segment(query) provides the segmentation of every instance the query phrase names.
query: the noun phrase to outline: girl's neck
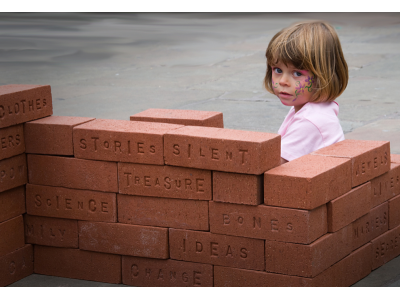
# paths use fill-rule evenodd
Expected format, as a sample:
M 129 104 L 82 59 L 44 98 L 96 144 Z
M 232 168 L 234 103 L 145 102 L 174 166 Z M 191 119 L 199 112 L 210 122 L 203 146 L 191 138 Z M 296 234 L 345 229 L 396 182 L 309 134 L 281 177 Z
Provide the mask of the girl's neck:
M 296 106 L 294 106 L 295 113 L 297 113 L 304 105 L 308 103 L 309 102 Z

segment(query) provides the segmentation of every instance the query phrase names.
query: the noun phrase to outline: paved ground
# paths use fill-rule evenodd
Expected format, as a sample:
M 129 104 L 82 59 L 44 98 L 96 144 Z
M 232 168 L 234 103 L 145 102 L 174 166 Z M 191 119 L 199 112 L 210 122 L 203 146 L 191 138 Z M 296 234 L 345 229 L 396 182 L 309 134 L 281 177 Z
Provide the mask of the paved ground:
M 290 13 L 248 14 L 24 14 L 0 13 L 0 85 L 16 83 L 35 84 L 50 84 L 52 88 L 54 115 L 77 116 L 128 120 L 130 115 L 151 108 L 169 108 L 220 111 L 224 113 L 225 127 L 246 130 L 276 132 L 288 111 L 275 97 L 262 88 L 262 82 L 266 67 L 264 53 L 270 39 L 280 29 L 296 21 L 311 19 L 321 19 L 330 22 L 337 30 L 350 71 L 350 80 L 347 89 L 337 101 L 340 105 L 340 119 L 347 139 L 390 140 L 392 153 L 400 154 L 400 104 L 399 98 L 400 68 L 400 13 Z M 400 286 L 400 257 L 378 269 L 355 286 Z M 32 275 L 13 286 L 101 286 L 104 284 L 37 275 Z

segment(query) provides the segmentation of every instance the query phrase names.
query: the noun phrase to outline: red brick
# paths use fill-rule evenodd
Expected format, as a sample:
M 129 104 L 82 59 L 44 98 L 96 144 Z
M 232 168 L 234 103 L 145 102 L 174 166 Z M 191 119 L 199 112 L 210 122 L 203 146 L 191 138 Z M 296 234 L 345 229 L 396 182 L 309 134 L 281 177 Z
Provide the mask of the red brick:
M 14 126 L 0 129 L 0 148 L 1 146 L 0 155 L 0 160 L 21 154 L 25 152 L 25 143 L 23 125 L 22 124 Z
M 49 85 L 24 85 L 13 84 L 9 85 L 0 86 L 0 128 L 6 127 L 45 117 L 52 114 L 52 102 L 51 89 Z
M 0 223 L 0 257 L 5 255 L 18 249 L 23 247 L 25 245 L 24 236 L 24 228 L 23 219 L 22 215 L 17 217 L 13 218 L 4 222 Z
M 27 183 L 27 170 L 26 157 L 25 153 L 11 158 L 5 159 L 0 161 L 0 192 L 14 188 L 23 185 Z
M 2 222 L 15 217 L 23 214 L 26 212 L 25 205 L 25 186 L 21 186 L 10 190 L 6 191 L 0 194 L 0 222 Z
M 19 249 L 4 256 L 0 257 L 0 286 L 5 286 L 9 285 L 26 277 L 33 273 L 33 250 L 32 245 L 26 245 Z
M 268 272 L 305 277 L 314 277 L 352 252 L 352 227 L 349 225 L 334 233 L 329 233 L 325 235 L 308 245 L 271 241 L 266 241 L 265 244 L 266 271 Z
M 78 221 L 79 231 L 79 249 L 86 250 L 125 255 L 165 259 L 169 258 L 168 247 L 168 229 L 164 228 L 114 223 L 100 223 L 96 222 Z
M 388 201 L 388 214 L 389 220 L 388 229 L 392 229 L 400 225 L 400 195 L 393 198 Z
M 372 245 L 372 257 L 373 255 L 372 264 L 372 269 L 375 269 L 379 267 L 388 262 L 399 255 L 400 255 L 400 226 L 398 226 L 388 231 L 376 238 L 371 241 Z
M 219 287 L 308 287 L 312 286 L 312 279 L 308 278 L 265 272 L 251 270 L 247 270 L 227 267 L 218 266 L 214 266 L 214 286 Z
M 81 189 L 94 190 L 106 192 L 118 192 L 118 185 L 117 164 L 114 162 L 95 161 L 66 157 L 39 155 L 28 154 L 27 157 L 29 173 L 29 183 L 33 184 L 55 186 L 70 188 Z
M 262 205 L 256 206 L 250 206 L 235 204 L 220 203 L 211 201 L 209 204 L 210 218 L 210 231 L 214 233 L 224 234 L 271 240 L 308 244 L 312 242 L 327 232 L 327 215 L 326 204 L 311 211 L 276 207 Z
M 131 196 L 119 194 L 117 195 L 118 211 L 118 222 L 130 224 L 141 225 L 164 227 L 168 227 L 184 229 L 202 230 L 209 231 L 208 205 L 208 201 L 184 200 L 179 199 L 161 198 L 137 196 Z
M 352 162 L 352 188 L 366 182 L 390 170 L 390 143 L 387 141 L 345 140 L 316 151 L 311 154 L 316 155 L 350 158 Z
M 366 214 L 372 209 L 371 192 L 371 182 L 366 183 L 351 190 L 351 191 L 327 203 L 328 231 L 329 232 L 335 232 L 361 217 Z
M 251 205 L 258 205 L 263 203 L 263 175 L 253 175 L 221 172 L 213 171 L 213 200 L 219 202 L 223 202 L 240 204 Z
M 212 200 L 212 188 L 211 171 L 195 169 L 166 166 L 143 165 L 127 163 L 118 163 L 119 193 L 134 195 L 162 197 L 169 198 L 191 199 L 202 200 Z
M 164 134 L 172 130 L 182 127 L 182 125 L 147 122 L 136 122 L 124 120 L 114 120 L 99 119 L 77 126 L 73 130 L 74 149 L 75 157 L 88 159 L 99 160 L 138 163 L 149 164 L 164 165 Z
M 63 219 L 33 216 L 29 215 L 24 215 L 25 235 L 25 239 L 26 243 L 57 247 L 78 248 L 78 221 L 76 220 Z
M 63 155 L 74 155 L 73 146 L 73 127 L 89 121 L 94 120 L 94 118 L 59 116 L 52 116 L 25 123 L 24 128 L 26 144 L 26 152 L 36 154 Z
M 386 202 L 372 209 L 369 213 L 358 219 L 352 223 L 353 231 L 353 244 L 352 249 L 354 250 L 367 243 L 382 234 L 388 230 L 388 203 Z
M 213 287 L 213 266 L 209 264 L 204 264 L 171 260 L 172 259 L 165 260 L 145 258 L 126 256 L 122 256 L 122 283 L 128 285 L 140 287 L 191 287 L 195 286 L 204 287 Z
M 173 259 L 196 262 L 217 265 L 221 265 L 249 269 L 260 270 L 264 270 L 264 241 L 255 239 L 216 234 L 205 232 L 175 229 L 169 228 L 169 234 L 170 256 Z
M 398 164 L 400 164 L 400 154 L 392 154 L 390 155 L 391 159 L 391 162 Z
M 117 284 L 121 282 L 121 256 L 112 254 L 100 253 L 76 249 L 60 248 L 35 245 L 34 248 L 34 273 L 55 276 L 102 282 L 113 283 Z
M 371 180 L 371 185 L 372 193 L 371 195 L 373 208 L 378 205 L 399 194 L 400 194 L 400 165 L 398 164 L 391 163 L 391 168 L 388 172 L 381 175 Z
M 170 109 L 156 109 L 152 108 L 130 116 L 130 121 L 137 121 L 154 122 L 169 123 L 186 125 L 195 126 L 216 127 L 223 128 L 223 115 L 221 112 L 207 111 L 186 110 Z
M 313 155 L 305 155 L 266 172 L 264 175 L 264 204 L 268 205 L 304 209 L 311 210 L 324 204 L 346 193 L 351 190 L 351 160 L 343 158 L 328 157 Z
M 221 171 L 259 175 L 272 168 L 280 165 L 280 143 L 281 139 L 280 135 L 269 133 L 245 131 L 231 129 L 191 126 L 186 126 L 165 134 L 164 147 L 165 163 L 171 165 Z
M 116 193 L 109 193 L 85 190 L 70 189 L 66 188 L 27 184 L 26 187 L 26 205 L 28 214 L 33 215 L 49 217 L 72 219 L 105 222 L 117 222 L 117 216 Z

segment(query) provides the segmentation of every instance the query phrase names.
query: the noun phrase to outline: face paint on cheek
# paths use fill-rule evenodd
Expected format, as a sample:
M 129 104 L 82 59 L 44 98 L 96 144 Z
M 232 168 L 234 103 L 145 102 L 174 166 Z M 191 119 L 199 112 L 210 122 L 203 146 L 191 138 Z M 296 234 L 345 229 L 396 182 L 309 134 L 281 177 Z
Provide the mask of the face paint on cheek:
M 278 83 L 275 83 L 272 79 L 272 86 L 275 90 L 278 86 Z
M 312 87 L 315 82 L 314 76 L 308 76 L 306 80 L 307 86 L 304 87 L 307 88 L 308 92 L 312 92 Z
M 296 95 L 295 99 L 291 102 L 294 102 L 300 94 L 304 94 L 305 88 L 306 88 L 305 83 L 301 84 L 300 81 L 298 81 L 296 82 L 295 93 L 295 97 Z

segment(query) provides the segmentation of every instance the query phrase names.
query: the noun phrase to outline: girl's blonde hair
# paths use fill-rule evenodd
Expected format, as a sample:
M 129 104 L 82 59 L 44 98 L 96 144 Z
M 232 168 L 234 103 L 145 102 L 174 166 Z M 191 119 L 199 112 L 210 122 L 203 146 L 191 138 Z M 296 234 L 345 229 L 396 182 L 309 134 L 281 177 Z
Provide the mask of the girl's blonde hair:
M 332 101 L 343 93 L 348 83 L 348 67 L 344 57 L 338 36 L 332 26 L 322 21 L 310 21 L 297 23 L 278 32 L 271 40 L 266 51 L 267 65 L 267 70 L 264 82 L 264 86 L 269 92 L 274 93 L 272 87 L 272 70 L 271 66 L 278 62 L 282 62 L 286 65 L 291 64 L 296 68 L 303 70 L 307 70 L 313 73 L 315 81 L 315 89 L 313 85 L 313 92 L 310 102 L 319 102 Z

